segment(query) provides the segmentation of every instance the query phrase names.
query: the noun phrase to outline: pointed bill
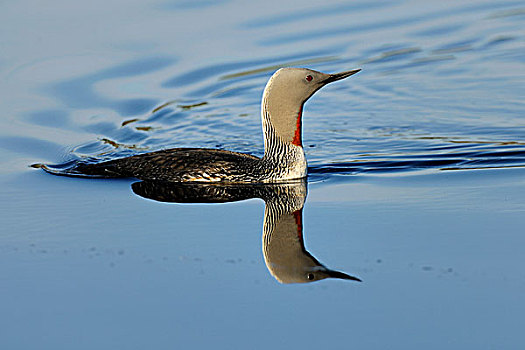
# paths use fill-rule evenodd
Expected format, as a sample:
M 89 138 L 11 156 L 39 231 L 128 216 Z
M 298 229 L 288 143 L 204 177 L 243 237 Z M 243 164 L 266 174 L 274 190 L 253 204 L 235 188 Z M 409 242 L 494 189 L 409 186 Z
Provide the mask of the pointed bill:
M 362 70 L 360 69 L 353 69 L 355 70 L 351 70 L 338 73 L 330 74 L 329 77 L 322 83 L 327 84 L 336 81 L 344 79 L 357 73 Z

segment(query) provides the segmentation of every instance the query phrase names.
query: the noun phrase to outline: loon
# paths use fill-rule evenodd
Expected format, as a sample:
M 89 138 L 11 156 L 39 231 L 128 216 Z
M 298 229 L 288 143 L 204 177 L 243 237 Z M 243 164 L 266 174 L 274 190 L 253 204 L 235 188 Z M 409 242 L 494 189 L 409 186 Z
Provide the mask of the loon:
M 133 177 L 143 180 L 177 182 L 265 183 L 281 182 L 305 178 L 307 174 L 307 163 L 302 144 L 302 112 L 304 103 L 318 90 L 329 83 L 346 78 L 357 73 L 361 69 L 356 69 L 333 74 L 328 74 L 304 68 L 281 68 L 275 72 L 269 80 L 263 92 L 261 107 L 262 126 L 264 135 L 264 154 L 262 158 L 247 154 L 224 150 L 195 148 L 178 148 L 163 150 L 97 163 L 77 162 L 66 170 L 56 170 L 52 166 L 42 165 L 43 170 L 57 175 L 99 177 Z

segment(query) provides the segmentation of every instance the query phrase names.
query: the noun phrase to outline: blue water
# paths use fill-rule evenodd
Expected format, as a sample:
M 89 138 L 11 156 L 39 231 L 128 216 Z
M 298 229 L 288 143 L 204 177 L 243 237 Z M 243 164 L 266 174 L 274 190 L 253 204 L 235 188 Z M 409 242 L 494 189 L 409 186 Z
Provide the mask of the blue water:
M 522 271 L 525 217 L 525 7 L 522 1 L 322 1 L 264 1 L 94 1 L 83 3 L 56 0 L 45 3 L 23 1 L 0 4 L 0 108 L 1 203 L 0 264 L 0 342 L 5 349 L 226 348 L 341 348 L 466 349 L 516 348 L 520 347 L 525 275 Z M 328 267 L 361 277 L 362 283 L 332 280 L 296 285 L 280 284 L 264 264 L 261 236 L 265 203 L 256 199 L 224 204 L 167 204 L 135 195 L 131 180 L 91 180 L 54 177 L 28 166 L 34 163 L 59 163 L 79 159 L 96 161 L 172 147 L 211 147 L 262 155 L 263 149 L 259 105 L 263 87 L 273 72 L 281 66 L 303 66 L 330 73 L 361 67 L 361 73 L 321 89 L 304 107 L 303 140 L 309 165 L 308 196 L 302 213 L 305 250 Z

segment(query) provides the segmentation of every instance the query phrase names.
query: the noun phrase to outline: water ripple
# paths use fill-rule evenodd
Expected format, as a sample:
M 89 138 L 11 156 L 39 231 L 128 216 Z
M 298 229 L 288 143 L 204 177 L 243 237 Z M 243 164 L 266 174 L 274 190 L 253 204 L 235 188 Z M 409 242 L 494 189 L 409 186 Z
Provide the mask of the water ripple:
M 338 15 L 342 13 L 349 13 L 353 14 L 365 11 L 369 11 L 378 8 L 384 8 L 392 5 L 390 5 L 381 1 L 376 2 L 370 1 L 361 3 L 355 2 L 343 4 L 339 4 L 328 6 L 323 6 L 323 5 L 309 9 L 298 9 L 292 13 L 286 13 L 247 22 L 243 23 L 240 27 L 249 29 L 254 28 L 260 28 L 271 27 L 282 24 L 289 24 L 295 22 L 308 20 L 314 18 Z
M 347 175 L 369 173 L 395 173 L 410 172 L 426 170 L 462 170 L 504 168 L 525 167 L 525 143 L 518 148 L 515 145 L 511 147 L 504 147 L 500 146 L 494 149 L 488 149 L 481 151 L 476 151 L 438 154 L 426 153 L 428 154 L 413 155 L 407 154 L 388 157 L 377 157 L 378 159 L 371 157 L 361 157 L 354 161 L 323 164 L 309 166 L 309 172 L 314 180 L 320 175 Z
M 171 58 L 159 57 L 151 57 L 128 62 L 105 69 L 83 76 L 52 84 L 51 89 L 53 96 L 61 100 L 63 104 L 69 107 L 78 109 L 83 108 L 95 108 L 100 107 L 113 109 L 118 113 L 122 115 L 131 115 L 137 113 L 142 113 L 151 109 L 158 101 L 146 98 L 122 99 L 113 99 L 96 91 L 95 85 L 103 81 L 121 78 L 128 78 L 154 72 L 165 68 L 173 64 L 175 60 Z M 46 87 L 46 92 L 49 88 L 50 87 Z
M 204 55 L 199 62 L 183 57 L 179 60 L 161 55 L 134 60 L 44 86 L 45 93 L 57 99 L 58 106 L 26 113 L 23 119 L 32 127 L 84 133 L 88 142 L 72 146 L 72 158 L 96 161 L 174 147 L 202 147 L 227 149 L 262 156 L 263 148 L 259 106 L 263 88 L 273 71 L 284 66 L 304 66 L 328 72 L 362 68 L 362 72 L 355 77 L 326 87 L 305 105 L 303 138 L 312 177 L 329 178 L 333 175 L 418 172 L 463 169 L 524 166 L 525 105 L 522 96 L 524 52 L 523 39 L 519 26 L 523 20 L 522 7 L 517 1 L 493 2 L 456 2 L 446 7 L 435 4 L 413 8 L 410 3 L 376 2 L 316 4 L 309 7 L 248 17 L 234 23 L 233 28 L 243 41 L 241 53 L 227 53 L 222 60 Z M 202 1 L 196 7 L 212 7 L 212 2 Z M 149 85 L 144 83 L 154 72 L 156 77 Z M 246 55 L 246 47 L 254 50 Z

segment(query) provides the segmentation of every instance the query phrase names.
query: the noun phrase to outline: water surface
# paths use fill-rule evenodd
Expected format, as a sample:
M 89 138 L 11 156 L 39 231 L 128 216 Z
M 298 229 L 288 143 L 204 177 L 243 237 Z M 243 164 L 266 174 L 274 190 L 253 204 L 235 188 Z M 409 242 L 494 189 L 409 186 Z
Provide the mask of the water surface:
M 124 2 L 116 0 L 75 3 L 57 0 L 43 4 L 29 1 L 1 4 L 0 106 L 3 110 L 0 129 L 2 230 L 0 237 L 0 337 L 6 349 L 114 348 L 341 348 L 466 349 L 516 348 L 521 342 L 521 319 L 525 310 L 523 260 L 525 204 L 524 5 L 519 1 L 357 1 L 294 2 L 188 1 Z M 303 140 L 309 163 L 308 195 L 299 221 L 296 206 L 286 214 L 282 232 L 302 232 L 297 249 L 326 267 L 361 278 L 363 282 L 328 279 L 314 283 L 286 284 L 269 268 L 264 238 L 265 196 L 220 204 L 176 204 L 142 195 L 136 180 L 92 180 L 55 177 L 28 167 L 34 163 L 58 163 L 79 159 L 96 161 L 172 147 L 212 147 L 263 155 L 259 105 L 265 82 L 281 66 L 303 66 L 331 73 L 361 67 L 360 74 L 321 89 L 304 107 Z

